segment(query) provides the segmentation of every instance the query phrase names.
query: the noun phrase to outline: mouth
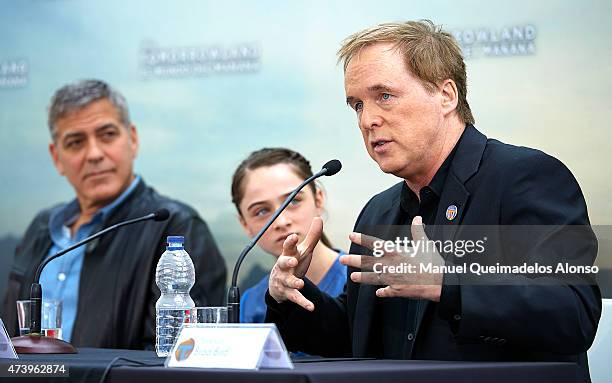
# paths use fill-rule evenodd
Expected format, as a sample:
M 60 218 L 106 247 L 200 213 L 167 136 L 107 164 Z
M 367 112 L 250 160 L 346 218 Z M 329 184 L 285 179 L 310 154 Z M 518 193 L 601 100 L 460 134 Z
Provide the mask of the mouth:
M 108 170 L 95 171 L 87 173 L 83 178 L 84 180 L 86 179 L 100 177 L 105 176 L 113 172 L 112 168 Z
M 386 151 L 389 147 L 392 142 L 392 140 L 384 139 L 378 139 L 370 142 L 370 144 L 375 153 L 382 153 Z
M 283 235 L 282 235 L 277 238 L 275 242 L 280 244 L 281 245 L 283 244 L 287 237 L 291 235 L 292 234 L 298 234 L 298 238 L 299 236 L 299 234 L 297 233 L 288 233 Z

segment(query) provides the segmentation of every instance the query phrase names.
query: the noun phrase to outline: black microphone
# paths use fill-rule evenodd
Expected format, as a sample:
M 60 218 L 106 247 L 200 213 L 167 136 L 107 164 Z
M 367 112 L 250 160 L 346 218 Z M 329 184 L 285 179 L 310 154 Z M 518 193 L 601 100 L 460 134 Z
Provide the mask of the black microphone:
M 276 210 L 274 214 L 246 246 L 242 251 L 237 260 L 233 270 L 231 286 L 228 292 L 228 323 L 239 323 L 240 313 L 240 293 L 237 284 L 237 280 L 240 267 L 246 256 L 271 225 L 278 217 L 288 205 L 304 187 L 316 179 L 322 176 L 333 176 L 341 170 L 342 165 L 339 160 L 335 159 L 327 162 L 320 171 L 305 180 L 288 196 L 280 207 Z
M 69 247 L 58 252 L 42 261 L 38 267 L 35 276 L 34 281 L 31 286 L 30 295 L 30 334 L 41 334 L 42 290 L 41 286 L 39 282 L 42 271 L 47 264 L 53 260 L 85 244 L 86 244 L 103 235 L 124 226 L 148 220 L 160 221 L 164 221 L 168 219 L 170 215 L 168 209 L 163 208 L 141 217 L 124 221 L 111 226 L 100 231 L 80 241 Z
M 325 170 L 327 171 L 321 175 L 330 176 L 337 174 L 340 170 L 341 170 L 342 166 L 341 162 L 336 159 L 334 159 L 329 161 L 323 166 L 322 171 Z

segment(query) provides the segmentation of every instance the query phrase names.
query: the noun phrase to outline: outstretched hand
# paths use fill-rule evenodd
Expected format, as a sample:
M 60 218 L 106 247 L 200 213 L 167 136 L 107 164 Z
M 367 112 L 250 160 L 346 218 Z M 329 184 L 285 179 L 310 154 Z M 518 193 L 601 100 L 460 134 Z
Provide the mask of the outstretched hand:
M 321 217 L 316 217 L 313 221 L 305 238 L 302 242 L 298 244 L 298 235 L 292 234 L 286 238 L 283 244 L 283 250 L 277 261 L 271 271 L 269 281 L 269 294 L 279 303 L 289 300 L 310 311 L 314 311 L 314 304 L 303 296 L 299 290 L 305 285 L 302 279 L 308 270 L 312 257 L 313 251 L 321 236 L 323 228 L 323 223 Z

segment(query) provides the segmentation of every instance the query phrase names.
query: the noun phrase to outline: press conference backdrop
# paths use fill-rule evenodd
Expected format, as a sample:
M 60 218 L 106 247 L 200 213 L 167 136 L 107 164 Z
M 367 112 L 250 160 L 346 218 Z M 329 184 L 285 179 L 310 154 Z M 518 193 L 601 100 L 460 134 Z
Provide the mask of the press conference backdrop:
M 2 182 L 0 205 L 0 233 L 2 258 L 10 262 L 14 244 L 39 209 L 73 198 L 73 190 L 53 168 L 47 148 L 50 139 L 46 123 L 46 108 L 53 90 L 76 79 L 99 78 L 108 81 L 126 96 L 142 142 L 135 171 L 161 192 L 193 205 L 208 222 L 230 267 L 247 239 L 239 226 L 230 197 L 231 172 L 248 153 L 265 146 L 286 146 L 302 152 L 316 168 L 332 157 L 341 159 L 345 167 L 337 176 L 323 180 L 328 197 L 325 229 L 337 247 L 348 249 L 347 236 L 361 207 L 372 195 L 399 181 L 395 177 L 383 174 L 365 152 L 354 114 L 344 103 L 342 68 L 336 64 L 335 54 L 343 38 L 356 31 L 381 22 L 428 18 L 453 32 L 461 44 L 467 60 L 469 99 L 479 129 L 487 135 L 515 144 L 539 148 L 561 159 L 573 171 L 585 193 L 592 224 L 612 225 L 612 188 L 609 149 L 612 138 L 610 97 L 612 88 L 611 5 L 609 1 L 385 1 L 290 1 L 227 2 L 196 0 L 162 1 L 0 0 L 0 175 Z M 259 251 L 246 262 L 242 277 L 270 268 L 273 258 Z M 600 254 L 599 264 L 612 267 L 609 254 Z

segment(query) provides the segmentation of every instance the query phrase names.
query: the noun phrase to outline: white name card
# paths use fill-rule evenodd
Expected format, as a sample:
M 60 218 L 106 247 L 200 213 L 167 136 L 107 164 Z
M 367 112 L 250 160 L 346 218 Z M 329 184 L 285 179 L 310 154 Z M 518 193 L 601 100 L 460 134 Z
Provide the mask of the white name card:
M 18 359 L 17 353 L 16 353 L 11 340 L 3 323 L 2 319 L 0 319 L 1 330 L 0 337 L 0 358 L 14 359 Z
M 270 323 L 260 324 L 203 324 L 187 323 L 184 324 L 170 353 L 165 362 L 166 367 L 216 368 L 256 370 L 260 368 L 273 368 L 290 369 L 294 368 L 281 338 L 275 325 Z

